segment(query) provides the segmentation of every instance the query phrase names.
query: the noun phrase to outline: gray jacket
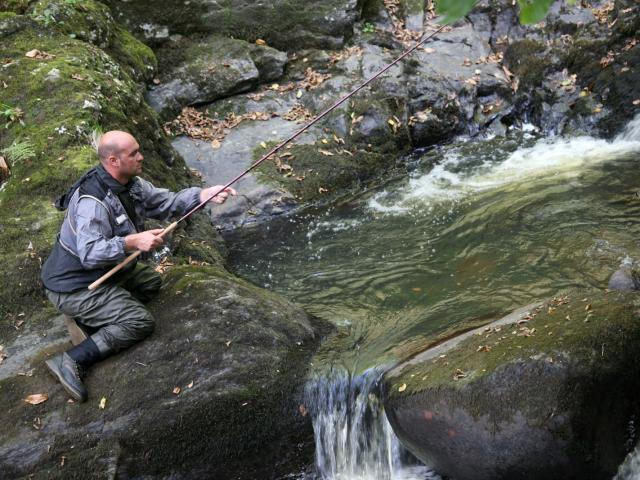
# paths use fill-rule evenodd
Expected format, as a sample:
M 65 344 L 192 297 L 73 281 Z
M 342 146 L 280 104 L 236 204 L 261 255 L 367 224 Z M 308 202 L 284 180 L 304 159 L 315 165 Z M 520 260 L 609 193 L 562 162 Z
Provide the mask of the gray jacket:
M 90 171 L 72 187 L 70 191 L 58 201 L 59 207 L 68 209 L 52 253 L 44 264 L 41 277 L 46 288 L 58 292 L 72 292 L 86 287 L 127 256 L 123 240 L 127 235 L 144 230 L 144 221 L 147 217 L 162 220 L 182 215 L 200 202 L 200 188 L 193 187 L 174 193 L 166 189 L 154 187 L 151 183 L 138 177 L 134 178 L 126 187 L 118 183 L 100 165 Z M 129 215 L 119 197 L 127 189 L 135 212 L 134 219 Z

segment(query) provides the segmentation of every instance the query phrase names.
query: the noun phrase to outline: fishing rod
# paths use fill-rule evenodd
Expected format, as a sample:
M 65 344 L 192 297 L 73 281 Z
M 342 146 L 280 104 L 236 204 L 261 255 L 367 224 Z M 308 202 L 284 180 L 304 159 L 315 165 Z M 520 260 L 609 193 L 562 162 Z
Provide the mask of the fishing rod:
M 176 221 L 167 226 L 158 236 L 163 237 L 174 230 L 182 222 L 201 209 L 210 201 L 246 175 L 285 146 L 294 140 L 304 132 L 369 84 L 386 72 L 396 64 L 414 51 L 424 43 L 440 32 L 445 28 L 446 24 L 442 24 L 441 26 L 419 41 L 412 47 L 404 52 L 392 62 L 337 101 L 330 107 L 314 118 L 292 135 L 274 147 L 243 172 L 238 175 L 223 186 L 214 193 L 194 207 Z M 96 288 L 138 257 L 143 251 L 137 250 L 120 263 L 114 267 L 104 275 L 89 285 L 88 289 L 92 290 Z

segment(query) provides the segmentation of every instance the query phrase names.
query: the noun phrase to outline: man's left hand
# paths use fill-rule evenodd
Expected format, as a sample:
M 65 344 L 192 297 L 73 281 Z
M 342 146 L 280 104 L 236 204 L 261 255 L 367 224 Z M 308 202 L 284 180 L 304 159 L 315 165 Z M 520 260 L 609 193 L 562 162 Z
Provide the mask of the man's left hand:
M 213 195 L 217 192 L 220 192 L 208 201 L 214 203 L 221 204 L 225 202 L 229 195 L 238 195 L 234 188 L 228 187 L 223 189 L 224 185 L 217 185 L 215 186 L 209 187 L 202 190 L 200 194 L 200 201 L 202 202 Z

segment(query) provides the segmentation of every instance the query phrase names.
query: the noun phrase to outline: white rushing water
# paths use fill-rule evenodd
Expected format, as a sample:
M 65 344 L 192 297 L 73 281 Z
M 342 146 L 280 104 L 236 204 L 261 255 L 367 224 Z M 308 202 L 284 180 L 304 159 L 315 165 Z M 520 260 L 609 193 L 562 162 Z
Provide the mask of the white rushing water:
M 489 155 L 481 165 L 464 165 L 467 160 L 459 150 L 454 150 L 445 154 L 444 158 L 427 173 L 411 180 L 400 198 L 389 198 L 389 193 L 385 191 L 379 193 L 370 200 L 369 207 L 383 213 L 400 213 L 408 211 L 412 206 L 447 200 L 458 200 L 472 194 L 523 182 L 529 182 L 538 178 L 561 177 L 571 178 L 589 166 L 601 163 L 632 153 L 640 152 L 640 114 L 629 123 L 623 132 L 611 141 L 585 136 L 569 138 L 560 137 L 540 140 L 529 148 L 520 148 L 506 157 L 498 152 L 494 155 Z
M 404 451 L 389 424 L 380 401 L 378 388 L 382 370 L 372 368 L 360 376 L 353 378 L 346 371 L 333 369 L 328 375 L 319 377 L 308 382 L 305 394 L 307 405 L 312 416 L 316 446 L 316 478 L 324 480 L 441 480 L 434 472 L 426 467 L 406 460 L 411 456 Z
M 616 476 L 615 476 L 613 480 L 640 480 L 640 443 L 627 457 L 621 466 L 620 466 Z

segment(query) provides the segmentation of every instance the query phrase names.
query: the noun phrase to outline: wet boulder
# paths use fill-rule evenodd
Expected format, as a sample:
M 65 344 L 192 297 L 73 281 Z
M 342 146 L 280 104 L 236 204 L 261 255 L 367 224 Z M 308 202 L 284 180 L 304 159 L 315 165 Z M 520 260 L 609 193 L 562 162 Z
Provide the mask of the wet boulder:
M 147 95 L 147 100 L 151 106 L 164 116 L 169 117 L 176 114 L 186 105 L 209 103 L 219 99 L 250 90 L 262 82 L 274 80 L 282 76 L 287 60 L 286 54 L 270 47 L 250 44 L 244 41 L 215 36 L 211 36 L 194 43 L 183 38 L 178 38 L 159 51 L 161 71 L 159 84 L 151 87 Z
M 143 342 L 93 367 L 86 381 L 90 397 L 85 404 L 70 403 L 62 387 L 47 374 L 43 361 L 69 346 L 61 317 L 26 322 L 13 342 L 4 345 L 0 389 L 3 405 L 0 417 L 5 428 L 0 439 L 0 471 L 9 478 L 85 478 L 90 471 L 92 478 L 264 478 L 301 468 L 310 462 L 313 450 L 310 421 L 297 410 L 310 356 L 319 339 L 316 328 L 304 312 L 277 295 L 247 284 L 218 267 L 191 265 L 170 269 L 159 298 L 150 305 L 156 317 L 156 331 Z M 36 406 L 23 400 L 33 394 L 46 394 L 49 400 Z
M 640 413 L 636 395 L 640 386 L 640 337 L 639 298 L 633 293 L 573 290 L 538 305 L 529 306 L 487 326 L 465 333 L 421 353 L 387 373 L 384 380 L 386 413 L 393 428 L 404 446 L 439 473 L 460 480 L 471 479 L 612 478 L 618 466 L 637 441 L 634 422 Z

